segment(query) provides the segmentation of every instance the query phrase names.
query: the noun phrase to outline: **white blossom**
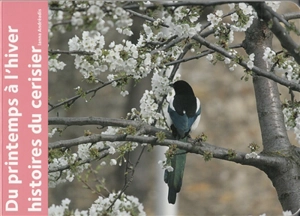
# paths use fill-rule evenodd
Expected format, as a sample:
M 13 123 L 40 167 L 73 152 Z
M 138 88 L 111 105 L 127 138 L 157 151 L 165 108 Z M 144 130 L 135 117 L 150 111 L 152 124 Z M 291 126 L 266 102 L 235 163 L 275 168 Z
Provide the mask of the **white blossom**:
M 80 159 L 85 160 L 90 158 L 90 150 L 89 152 L 91 145 L 92 144 L 82 144 L 78 146 L 78 151 L 77 149 L 78 156 Z
M 253 53 L 249 55 L 249 59 L 252 61 L 254 61 L 255 57 L 255 54 Z
M 224 63 L 226 64 L 230 64 L 231 63 L 231 59 L 226 57 L 225 56 Z
M 279 7 L 281 2 L 279 1 L 266 1 L 266 3 L 265 1 L 266 5 L 272 8 L 272 10 L 276 12 L 277 11 Z
M 74 26 L 79 26 L 83 25 L 84 22 L 80 12 L 76 11 L 78 12 L 74 12 L 72 17 L 71 20 L 71 24 Z
M 52 138 L 55 133 L 57 132 L 57 128 L 53 128 L 49 134 L 48 132 L 48 137 L 51 138 Z
M 234 71 L 237 66 L 237 64 L 233 64 L 229 69 L 230 71 Z
M 48 186 L 49 188 L 53 188 L 57 185 L 68 181 L 71 182 L 73 181 L 75 176 L 74 173 L 80 174 L 80 173 L 88 167 L 88 164 L 82 164 L 84 165 L 76 166 L 72 171 L 68 169 L 61 172 L 60 171 L 48 173 Z M 74 163 L 78 158 L 78 154 L 75 153 L 71 154 L 65 153 L 62 157 L 58 158 L 54 158 L 51 163 L 48 164 L 48 169 L 50 170 L 60 168 L 58 167 L 63 167 Z
M 238 5 L 241 10 L 242 8 L 243 13 L 246 15 L 251 15 L 253 11 L 253 10 L 252 6 L 248 5 L 245 3 L 239 3 Z
M 249 61 L 247 62 L 247 66 L 250 70 L 251 69 L 254 67 L 254 62 L 255 54 L 253 53 L 249 55 Z
M 128 95 L 130 93 L 126 90 L 122 91 L 119 93 L 124 97 Z
M 116 150 L 113 146 L 109 146 L 111 147 L 108 149 L 109 154 L 115 154 Z
M 231 30 L 229 33 L 229 38 L 228 42 L 231 43 L 234 41 L 234 32 Z
M 116 200 L 116 197 L 121 193 L 119 192 L 109 194 L 107 198 L 100 196 L 98 197 L 89 208 L 88 210 L 80 210 L 76 209 L 72 215 L 77 216 L 93 216 L 104 215 L 113 216 L 118 215 L 127 216 L 133 215 L 146 216 L 143 205 L 139 202 L 138 198 L 124 194 L 122 194 L 120 198 Z M 51 205 L 48 209 L 48 216 L 61 216 L 65 215 L 65 212 L 71 212 L 71 208 L 70 210 L 69 207 L 71 201 L 67 198 L 61 201 L 61 205 Z M 114 204 L 110 210 L 108 209 L 114 201 Z
M 174 168 L 166 163 L 166 161 L 159 160 L 158 163 L 161 168 L 168 171 L 169 172 L 173 172 L 174 170 Z
M 250 70 L 251 69 L 254 67 L 254 62 L 250 60 L 247 62 L 247 66 Z
M 231 14 L 230 18 L 231 16 L 231 21 L 235 22 L 238 21 L 239 17 L 237 14 L 238 13 L 235 13 Z
M 169 172 L 173 172 L 174 170 L 175 169 L 171 166 L 166 166 L 165 169 Z
M 64 62 L 58 60 L 58 59 L 60 56 L 60 54 L 55 55 L 55 58 L 51 57 L 53 56 L 48 56 L 48 65 L 49 71 L 53 72 L 57 72 L 59 70 L 63 70 L 66 65 Z
M 253 21 L 253 20 L 256 16 L 256 14 L 252 6 L 248 5 L 245 3 L 239 3 L 238 6 L 239 7 L 243 14 L 240 20 L 238 13 L 234 13 L 231 15 L 231 19 L 233 23 L 231 26 L 231 30 L 235 31 L 236 32 L 243 32 L 245 31 L 252 25 Z
M 223 15 L 223 11 L 222 10 L 218 10 L 214 13 L 219 17 L 222 17 Z
M 116 159 L 111 159 L 110 161 L 110 165 L 113 166 L 117 164 L 117 163 Z
M 293 216 L 293 213 L 289 210 L 285 211 L 283 211 L 283 216 Z
M 230 3 L 229 5 L 228 3 L 228 6 L 230 10 L 234 9 L 235 5 L 234 3 Z
M 250 153 L 249 153 L 245 155 L 245 159 L 255 158 L 258 159 L 261 157 L 255 152 L 252 152 Z
M 212 54 L 208 54 L 206 57 L 207 60 L 212 61 L 213 59 L 213 55 Z
M 222 19 L 222 18 L 219 17 L 212 13 L 211 13 L 207 15 L 207 19 L 210 23 L 211 22 L 210 28 L 212 28 L 218 25 L 220 21 L 221 23 Z
M 251 69 L 254 67 L 254 62 L 250 60 L 247 62 L 247 66 L 250 70 Z

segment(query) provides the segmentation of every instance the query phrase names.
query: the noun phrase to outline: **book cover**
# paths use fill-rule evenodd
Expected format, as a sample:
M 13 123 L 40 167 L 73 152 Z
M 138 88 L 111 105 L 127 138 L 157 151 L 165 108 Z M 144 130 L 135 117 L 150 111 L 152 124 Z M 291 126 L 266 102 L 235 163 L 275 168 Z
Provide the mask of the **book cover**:
M 1 75 L 1 96 L 1 124 L 0 128 L 1 133 L 1 198 L 2 204 L 1 215 L 47 215 L 48 206 L 47 155 L 48 150 L 47 143 L 47 111 L 48 89 L 47 81 L 48 73 L 48 61 L 47 57 L 48 41 L 47 15 L 48 11 L 48 1 L 2 1 L 0 9 L 1 17 L 1 56 L 0 61 L 2 62 Z

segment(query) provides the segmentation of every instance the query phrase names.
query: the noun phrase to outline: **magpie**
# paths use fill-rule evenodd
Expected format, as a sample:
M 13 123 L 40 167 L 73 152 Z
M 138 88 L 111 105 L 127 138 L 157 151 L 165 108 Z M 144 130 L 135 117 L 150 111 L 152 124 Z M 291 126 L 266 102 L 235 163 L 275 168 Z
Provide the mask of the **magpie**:
M 195 130 L 200 122 L 201 112 L 201 108 L 200 101 L 194 94 L 193 90 L 189 84 L 183 80 L 179 80 L 169 86 L 174 87 L 175 94 L 169 101 L 168 109 L 166 115 L 166 120 L 172 131 L 172 134 L 175 139 L 185 141 L 189 135 L 190 131 Z M 165 171 L 164 180 L 168 185 L 169 189 L 168 196 L 168 203 L 175 204 L 176 200 L 176 196 L 181 188 L 186 159 L 186 153 L 184 150 L 176 149 L 175 153 L 171 159 L 171 165 L 173 168 L 173 172 Z

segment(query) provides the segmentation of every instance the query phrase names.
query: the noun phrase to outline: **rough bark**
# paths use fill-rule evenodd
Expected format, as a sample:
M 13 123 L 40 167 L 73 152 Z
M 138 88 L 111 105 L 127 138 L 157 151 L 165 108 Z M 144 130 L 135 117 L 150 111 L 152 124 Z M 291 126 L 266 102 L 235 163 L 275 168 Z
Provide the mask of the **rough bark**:
M 278 194 L 278 197 L 284 210 L 290 210 L 295 213 L 300 207 L 300 183 L 299 179 L 300 173 L 299 158 L 299 149 L 296 147 L 291 145 L 287 135 L 286 129 L 284 123 L 284 119 L 282 111 L 278 88 L 276 82 L 267 78 L 253 74 L 253 85 L 254 87 L 262 139 L 264 148 L 262 154 L 271 155 L 275 158 L 282 158 L 281 162 L 271 167 L 267 163 L 258 168 L 262 169 L 268 176 L 272 182 Z M 252 26 L 247 30 L 245 39 L 243 42 L 243 46 L 248 54 L 255 53 L 254 65 L 262 69 L 268 71 L 273 67 L 263 60 L 264 47 L 272 47 L 272 39 L 273 35 L 264 21 L 255 20 Z

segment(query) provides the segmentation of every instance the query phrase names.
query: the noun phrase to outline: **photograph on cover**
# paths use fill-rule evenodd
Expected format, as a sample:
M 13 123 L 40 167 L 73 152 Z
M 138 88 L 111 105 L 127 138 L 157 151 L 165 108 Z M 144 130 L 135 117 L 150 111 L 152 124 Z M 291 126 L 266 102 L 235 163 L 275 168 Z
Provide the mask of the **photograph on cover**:
M 289 215 L 300 213 L 300 202 L 300 105 L 299 100 L 300 83 L 299 26 L 300 13 L 297 3 L 275 1 L 257 2 L 207 1 L 50 1 L 48 7 L 48 139 L 48 185 L 49 189 L 48 214 L 52 216 L 59 215 Z
M 1 122 L 0 130 L 1 146 L 0 151 L 1 193 L 0 200 L 1 202 L 0 215 L 34 215 L 43 216 L 48 214 L 48 1 L 29 2 L 21 1 L 0 1 L 0 7 L 1 19 L 0 26 L 1 56 L 0 60 L 1 64 L 1 75 L 0 82 L 1 92 L 0 97 L 1 101 L 0 116 Z

